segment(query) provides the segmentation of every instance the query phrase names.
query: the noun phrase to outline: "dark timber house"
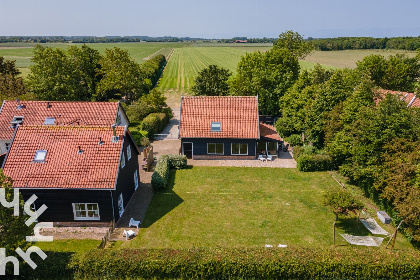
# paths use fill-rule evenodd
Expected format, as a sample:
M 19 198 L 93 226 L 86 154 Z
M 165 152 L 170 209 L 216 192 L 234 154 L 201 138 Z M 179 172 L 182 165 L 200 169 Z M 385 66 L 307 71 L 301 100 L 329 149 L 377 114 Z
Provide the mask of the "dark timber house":
M 189 158 L 198 159 L 256 159 L 258 155 L 265 155 L 278 156 L 282 144 L 282 140 L 275 130 L 273 126 L 259 122 L 258 98 L 254 96 L 202 96 L 188 97 L 181 97 L 181 105 L 179 137 L 181 140 L 181 153 Z
M 139 151 L 126 126 L 85 126 L 53 125 L 31 126 L 22 125 L 17 128 L 10 148 L 3 166 L 5 175 L 11 177 L 13 181 L 13 187 L 19 189 L 25 201 L 34 194 L 39 197 L 32 206 L 35 210 L 44 204 L 49 208 L 39 217 L 39 221 L 52 222 L 56 225 L 96 225 L 100 226 L 109 224 L 112 220 L 116 222 L 122 214 L 126 205 L 139 184 L 139 170 L 138 159 Z

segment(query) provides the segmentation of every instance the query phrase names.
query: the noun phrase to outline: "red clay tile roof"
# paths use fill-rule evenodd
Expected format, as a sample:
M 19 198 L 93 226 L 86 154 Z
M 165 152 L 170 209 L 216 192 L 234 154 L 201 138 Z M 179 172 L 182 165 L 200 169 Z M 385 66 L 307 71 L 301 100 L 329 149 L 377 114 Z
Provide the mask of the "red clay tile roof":
M 198 96 L 194 97 L 183 97 L 181 105 L 180 138 L 218 138 L 259 139 L 259 134 L 258 101 L 256 97 L 224 96 Z M 217 132 L 211 131 L 211 122 L 221 122 L 221 131 Z
M 12 178 L 14 188 L 48 188 L 61 189 L 65 188 L 76 189 L 114 189 L 117 173 L 124 132 L 124 127 L 116 127 L 116 132 L 120 139 L 118 143 L 110 142 L 113 135 L 112 127 L 54 126 L 19 126 L 4 166 L 4 173 Z M 36 150 L 47 150 L 45 162 L 33 162 Z M 84 153 L 78 154 L 79 145 Z M 100 136 L 104 144 L 98 145 Z
M 417 97 L 414 93 L 410 93 L 406 92 L 394 91 L 381 89 L 377 91 L 380 95 L 380 98 L 384 98 L 387 93 L 395 95 L 400 97 L 400 99 L 405 101 L 407 104 L 407 106 L 412 107 L 420 108 L 420 102 L 419 97 Z M 374 102 L 378 103 L 379 99 Z
M 118 107 L 118 102 L 82 102 L 48 101 L 20 101 L 23 109 L 17 110 L 17 101 L 5 101 L 0 112 L 0 139 L 11 139 L 15 129 L 10 127 L 14 116 L 24 116 L 23 125 L 42 125 L 44 122 L 46 117 L 56 117 L 55 123 L 58 124 L 87 125 L 98 126 L 106 126 L 114 124 L 117 115 Z
M 283 141 L 282 139 L 277 132 L 274 126 L 267 124 L 263 123 L 261 123 L 259 124 L 260 128 L 260 132 L 261 138 L 264 138 L 277 141 Z

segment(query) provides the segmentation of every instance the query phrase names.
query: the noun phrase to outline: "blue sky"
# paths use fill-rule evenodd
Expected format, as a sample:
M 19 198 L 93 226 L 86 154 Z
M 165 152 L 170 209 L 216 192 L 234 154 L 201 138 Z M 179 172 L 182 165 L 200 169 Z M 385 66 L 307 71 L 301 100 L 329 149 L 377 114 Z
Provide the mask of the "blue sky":
M 230 38 L 234 36 L 245 36 L 250 38 L 275 37 L 287 30 L 297 31 L 305 37 L 369 36 L 375 37 L 420 36 L 420 0 L 355 0 L 351 1 L 333 0 L 296 0 L 292 1 L 274 0 L 160 0 L 122 0 L 116 1 L 104 0 L 0 0 L 0 36 L 21 35 L 83 35 L 106 36 L 114 35 L 123 36 L 133 35 L 220 38 Z

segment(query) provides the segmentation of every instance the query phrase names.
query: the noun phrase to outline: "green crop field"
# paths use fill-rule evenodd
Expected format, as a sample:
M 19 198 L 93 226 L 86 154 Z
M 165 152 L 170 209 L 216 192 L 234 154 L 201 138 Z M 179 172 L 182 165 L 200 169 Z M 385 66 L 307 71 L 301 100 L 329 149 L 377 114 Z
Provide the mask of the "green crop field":
M 229 69 L 234 75 L 241 57 L 248 52 L 261 51 L 266 51 L 272 48 L 272 44 L 243 44 L 211 43 L 203 42 L 199 43 L 189 42 L 142 42 L 140 43 L 97 43 L 85 44 L 103 53 L 108 48 L 118 47 L 127 50 L 136 62 L 141 63 L 157 54 L 162 54 L 166 56 L 173 50 L 172 56 L 167 65 L 159 84 L 159 88 L 165 92 L 169 99 L 168 101 L 172 104 L 171 99 L 177 100 L 181 94 L 187 94 L 191 93 L 191 89 L 194 84 L 194 80 L 200 71 L 209 65 L 214 64 Z M 356 62 L 371 54 L 378 54 L 386 56 L 394 55 L 397 53 L 404 53 L 411 57 L 415 56 L 415 52 L 388 50 L 348 50 L 344 51 L 316 51 L 311 54 L 304 60 L 300 61 L 301 69 L 311 69 L 318 63 L 327 69 L 346 68 L 344 67 L 352 68 L 356 67 Z M 22 73 L 22 77 L 26 77 L 30 72 L 29 68 L 33 54 L 33 48 L 36 44 L 24 43 L 4 43 L 0 45 L 0 55 L 9 60 L 16 60 L 16 64 Z M 41 44 L 45 46 L 53 46 L 59 48 L 64 49 L 71 45 L 81 46 L 83 44 Z

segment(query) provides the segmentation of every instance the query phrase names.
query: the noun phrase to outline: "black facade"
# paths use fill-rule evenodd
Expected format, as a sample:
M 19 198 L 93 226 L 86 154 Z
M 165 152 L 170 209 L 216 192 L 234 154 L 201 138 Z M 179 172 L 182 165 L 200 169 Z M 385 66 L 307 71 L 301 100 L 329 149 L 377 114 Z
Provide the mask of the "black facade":
M 34 194 L 38 197 L 35 203 L 35 208 L 39 209 L 44 203 L 48 208 L 38 219 L 39 222 L 77 223 L 81 224 L 108 223 L 114 220 L 116 223 L 120 217 L 118 209 L 118 198 L 122 193 L 123 201 L 123 207 L 125 208 L 135 190 L 134 174 L 137 170 L 137 185 L 139 186 L 140 177 L 139 170 L 138 157 L 139 153 L 131 138 L 126 136 L 124 138 L 122 153 L 124 153 L 125 165 L 122 169 L 120 163 L 119 167 L 116 186 L 115 190 L 95 189 L 97 190 L 87 189 L 25 189 L 21 188 L 20 191 L 25 201 L 29 199 Z M 99 219 L 75 219 L 73 203 L 97 203 L 99 210 Z M 131 153 L 131 158 L 128 160 L 127 149 L 130 145 Z
M 38 222 L 110 222 L 113 218 L 112 208 L 111 191 L 107 190 L 59 189 L 19 189 L 25 201 L 31 197 L 34 193 L 38 197 L 35 202 L 35 208 L 38 209 L 44 204 L 49 208 L 38 218 Z M 98 203 L 100 220 L 75 220 L 74 218 L 73 203 Z
M 219 138 L 182 138 L 181 141 L 182 153 L 186 155 L 186 149 L 191 145 L 187 143 L 192 143 L 192 158 L 199 156 L 225 156 L 255 158 L 256 156 L 256 149 L 257 139 L 241 139 Z M 232 144 L 247 144 L 247 152 L 245 155 L 241 150 L 241 154 L 232 154 Z M 208 143 L 212 144 L 219 143 L 223 144 L 223 153 L 209 153 L 208 148 Z
M 117 180 L 116 189 L 112 191 L 112 195 L 114 208 L 115 221 L 118 221 L 119 217 L 118 198 L 122 193 L 123 200 L 123 204 L 124 210 L 127 205 L 131 197 L 135 190 L 134 174 L 137 170 L 137 185 L 139 186 L 140 175 L 139 172 L 138 154 L 137 149 L 132 141 L 131 137 L 125 136 L 122 152 L 124 154 L 125 162 L 125 166 L 121 169 L 121 164 L 118 172 Z M 131 153 L 131 157 L 132 158 L 128 159 L 127 149 L 130 145 Z

